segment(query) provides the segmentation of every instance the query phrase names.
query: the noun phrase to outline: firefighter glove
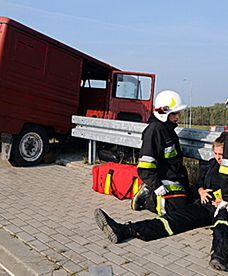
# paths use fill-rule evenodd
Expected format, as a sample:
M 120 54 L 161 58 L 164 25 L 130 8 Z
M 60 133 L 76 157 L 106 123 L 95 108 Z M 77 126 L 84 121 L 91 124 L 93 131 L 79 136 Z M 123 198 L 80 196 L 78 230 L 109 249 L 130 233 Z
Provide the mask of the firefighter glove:
M 226 201 L 221 201 L 216 209 L 215 214 L 214 212 L 214 216 L 215 218 L 218 214 L 218 212 L 222 209 L 226 208 L 227 212 L 228 210 L 228 202 Z
M 167 192 L 167 190 L 164 185 L 159 186 L 155 191 L 154 191 L 157 196 L 162 196 L 166 194 Z

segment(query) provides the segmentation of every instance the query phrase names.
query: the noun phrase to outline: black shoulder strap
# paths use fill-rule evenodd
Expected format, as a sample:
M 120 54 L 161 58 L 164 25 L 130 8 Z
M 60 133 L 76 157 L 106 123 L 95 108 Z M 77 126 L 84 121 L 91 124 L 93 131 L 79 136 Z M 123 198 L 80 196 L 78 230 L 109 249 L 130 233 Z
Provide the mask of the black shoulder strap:
M 110 169 L 109 172 L 110 176 L 111 174 L 110 185 L 111 190 L 112 194 L 117 198 L 123 200 L 124 198 L 125 200 L 127 196 L 130 191 L 132 190 L 134 182 L 137 177 L 133 176 L 131 185 L 130 186 L 125 194 L 121 196 L 121 197 L 117 195 L 115 191 L 116 189 L 114 187 L 112 179 L 113 179 L 114 170 Z
M 124 200 L 126 198 L 128 194 L 133 188 L 134 183 L 137 178 L 138 177 L 134 176 L 132 178 L 132 182 L 129 188 L 125 194 L 123 198 Z

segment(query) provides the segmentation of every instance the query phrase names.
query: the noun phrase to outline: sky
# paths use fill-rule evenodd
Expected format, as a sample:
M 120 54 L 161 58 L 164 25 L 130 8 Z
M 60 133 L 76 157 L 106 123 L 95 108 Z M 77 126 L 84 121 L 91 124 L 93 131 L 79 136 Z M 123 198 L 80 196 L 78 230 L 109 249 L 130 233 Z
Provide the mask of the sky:
M 0 0 L 1 16 L 6 16 L 22 23 L 85 53 L 125 71 L 152 73 L 156 74 L 155 93 L 168 89 L 176 91 L 181 94 L 184 102 L 189 105 L 198 106 L 210 106 L 216 103 L 224 103 L 228 96 L 228 0 L 222 0 L 214 1 L 210 0 L 119 0 L 112 1 L 102 0 Z

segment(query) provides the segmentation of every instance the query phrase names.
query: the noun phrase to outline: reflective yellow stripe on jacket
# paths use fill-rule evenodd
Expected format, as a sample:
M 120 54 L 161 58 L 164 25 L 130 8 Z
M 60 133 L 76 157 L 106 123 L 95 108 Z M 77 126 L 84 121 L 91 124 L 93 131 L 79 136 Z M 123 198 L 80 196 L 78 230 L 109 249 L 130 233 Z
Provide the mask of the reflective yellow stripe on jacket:
M 140 168 L 149 169 L 153 169 L 157 168 L 156 161 L 153 157 L 144 155 L 144 157 L 143 155 L 140 159 L 139 157 L 139 161 L 137 167 Z
M 217 220 L 213 226 L 211 227 L 213 228 L 220 224 L 222 224 L 228 226 L 228 221 L 222 220 Z
M 162 180 L 162 182 L 168 192 L 179 191 L 180 191 L 184 192 L 185 190 L 182 184 L 181 185 L 178 181 Z
M 222 159 L 222 162 L 219 169 L 219 173 L 225 174 L 228 175 L 228 159 Z
M 156 204 L 157 202 L 156 209 L 156 210 L 158 214 L 158 216 L 161 216 L 165 214 L 166 213 L 165 208 L 165 199 L 161 196 L 157 196 L 156 199 Z
M 165 148 L 164 152 L 164 156 L 166 159 L 174 157 L 178 154 L 177 151 L 174 144 L 173 146 L 172 144 L 172 146 Z
M 160 217 L 162 215 L 161 210 L 161 196 L 157 196 L 156 199 L 157 202 L 156 207 L 157 212 Z
M 184 187 L 181 185 L 172 184 L 170 185 L 165 185 L 165 187 L 169 192 L 176 191 L 185 191 Z
M 139 162 L 137 166 L 139 168 L 143 168 L 150 169 L 158 167 L 155 165 L 157 164 L 147 162 Z

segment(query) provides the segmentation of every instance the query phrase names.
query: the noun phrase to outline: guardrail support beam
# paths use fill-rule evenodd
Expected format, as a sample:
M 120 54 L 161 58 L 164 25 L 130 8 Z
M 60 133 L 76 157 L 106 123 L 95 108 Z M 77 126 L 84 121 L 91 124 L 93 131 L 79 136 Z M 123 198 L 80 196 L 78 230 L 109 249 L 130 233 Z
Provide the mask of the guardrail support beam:
M 96 141 L 92 140 L 89 140 L 88 151 L 88 164 L 95 164 L 96 158 Z

